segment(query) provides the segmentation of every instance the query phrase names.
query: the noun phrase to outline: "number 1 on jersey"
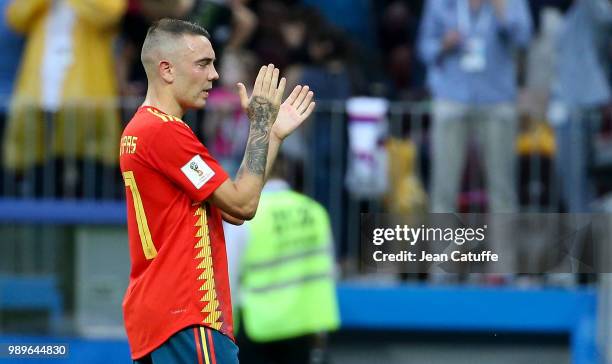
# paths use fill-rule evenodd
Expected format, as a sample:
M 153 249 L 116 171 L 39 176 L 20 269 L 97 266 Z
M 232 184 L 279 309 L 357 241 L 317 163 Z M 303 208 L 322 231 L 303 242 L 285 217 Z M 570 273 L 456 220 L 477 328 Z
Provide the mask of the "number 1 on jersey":
M 150 260 L 157 256 L 157 252 L 152 240 L 145 213 L 140 194 L 132 171 L 124 171 L 123 175 L 125 186 L 129 188 L 132 194 L 135 213 L 140 239 L 146 259 Z

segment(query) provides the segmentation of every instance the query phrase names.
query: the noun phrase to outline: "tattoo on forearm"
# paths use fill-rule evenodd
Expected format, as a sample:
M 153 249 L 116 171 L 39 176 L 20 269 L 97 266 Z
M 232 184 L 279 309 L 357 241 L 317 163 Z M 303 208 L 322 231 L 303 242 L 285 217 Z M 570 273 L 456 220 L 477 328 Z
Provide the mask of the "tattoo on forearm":
M 248 142 L 245 153 L 245 157 L 246 167 L 251 174 L 258 175 L 264 175 L 266 165 L 271 126 L 275 120 L 279 110 L 279 106 L 275 106 L 269 101 L 262 97 L 256 96 L 251 101 L 247 109 L 247 115 L 251 124 Z M 240 177 L 243 172 L 244 163 L 237 175 Z

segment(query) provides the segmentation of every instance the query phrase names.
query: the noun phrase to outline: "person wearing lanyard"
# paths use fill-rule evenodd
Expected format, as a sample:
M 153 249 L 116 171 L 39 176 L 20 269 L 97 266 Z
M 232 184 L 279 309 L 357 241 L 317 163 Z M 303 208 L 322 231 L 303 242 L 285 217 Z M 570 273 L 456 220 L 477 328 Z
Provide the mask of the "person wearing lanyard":
M 517 210 L 514 143 L 517 129 L 516 102 L 517 95 L 515 53 L 517 49 L 528 45 L 532 34 L 532 22 L 526 0 L 427 0 L 418 41 L 419 53 L 428 69 L 427 81 L 432 97 L 432 163 L 431 212 L 454 212 L 458 210 L 457 199 L 469 141 L 472 136 L 476 138 L 482 158 L 488 194 L 488 206 L 490 212 L 512 212 Z
M 597 194 L 596 177 L 605 176 L 606 165 L 605 158 L 599 159 L 593 138 L 602 107 L 612 102 L 612 85 L 607 76 L 609 57 L 609 45 L 612 38 L 612 2 L 607 0 L 574 1 L 565 16 L 559 33 L 556 40 L 556 61 L 548 117 L 554 127 L 558 147 L 555 164 L 557 177 L 561 182 L 561 198 L 569 213 L 590 213 Z M 599 182 L 606 183 L 604 179 Z
M 484 159 L 489 196 L 490 211 L 514 211 L 517 207 L 513 172 L 515 159 L 513 149 L 516 130 L 515 102 L 517 92 L 514 53 L 517 48 L 526 46 L 531 38 L 532 24 L 526 0 L 446 0 L 442 1 L 428 0 L 422 21 L 419 38 L 419 52 L 428 69 L 428 85 L 433 97 L 433 146 L 432 211 L 437 212 L 452 212 L 457 210 L 456 202 L 469 136 L 477 136 Z

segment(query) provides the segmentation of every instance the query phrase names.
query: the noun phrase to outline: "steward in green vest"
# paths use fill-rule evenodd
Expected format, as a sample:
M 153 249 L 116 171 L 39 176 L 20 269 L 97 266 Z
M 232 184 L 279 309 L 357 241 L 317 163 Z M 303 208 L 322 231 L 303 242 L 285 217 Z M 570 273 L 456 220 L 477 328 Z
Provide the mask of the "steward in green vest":
M 251 341 L 263 343 L 294 338 L 334 330 L 339 327 L 339 318 L 334 277 L 334 265 L 332 237 L 328 214 L 322 206 L 307 196 L 292 191 L 283 180 L 270 180 L 263 191 L 255 218 L 248 223 L 249 238 L 242 260 L 240 286 L 244 330 Z

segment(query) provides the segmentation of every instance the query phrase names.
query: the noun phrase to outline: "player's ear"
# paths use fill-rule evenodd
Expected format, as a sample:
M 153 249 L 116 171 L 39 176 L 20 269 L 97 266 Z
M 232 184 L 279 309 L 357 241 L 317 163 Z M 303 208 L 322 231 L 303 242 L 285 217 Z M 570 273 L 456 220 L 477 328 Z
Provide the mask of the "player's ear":
M 172 83 L 174 80 L 174 72 L 172 64 L 169 61 L 163 60 L 159 62 L 158 67 L 159 73 L 161 78 L 168 83 Z

